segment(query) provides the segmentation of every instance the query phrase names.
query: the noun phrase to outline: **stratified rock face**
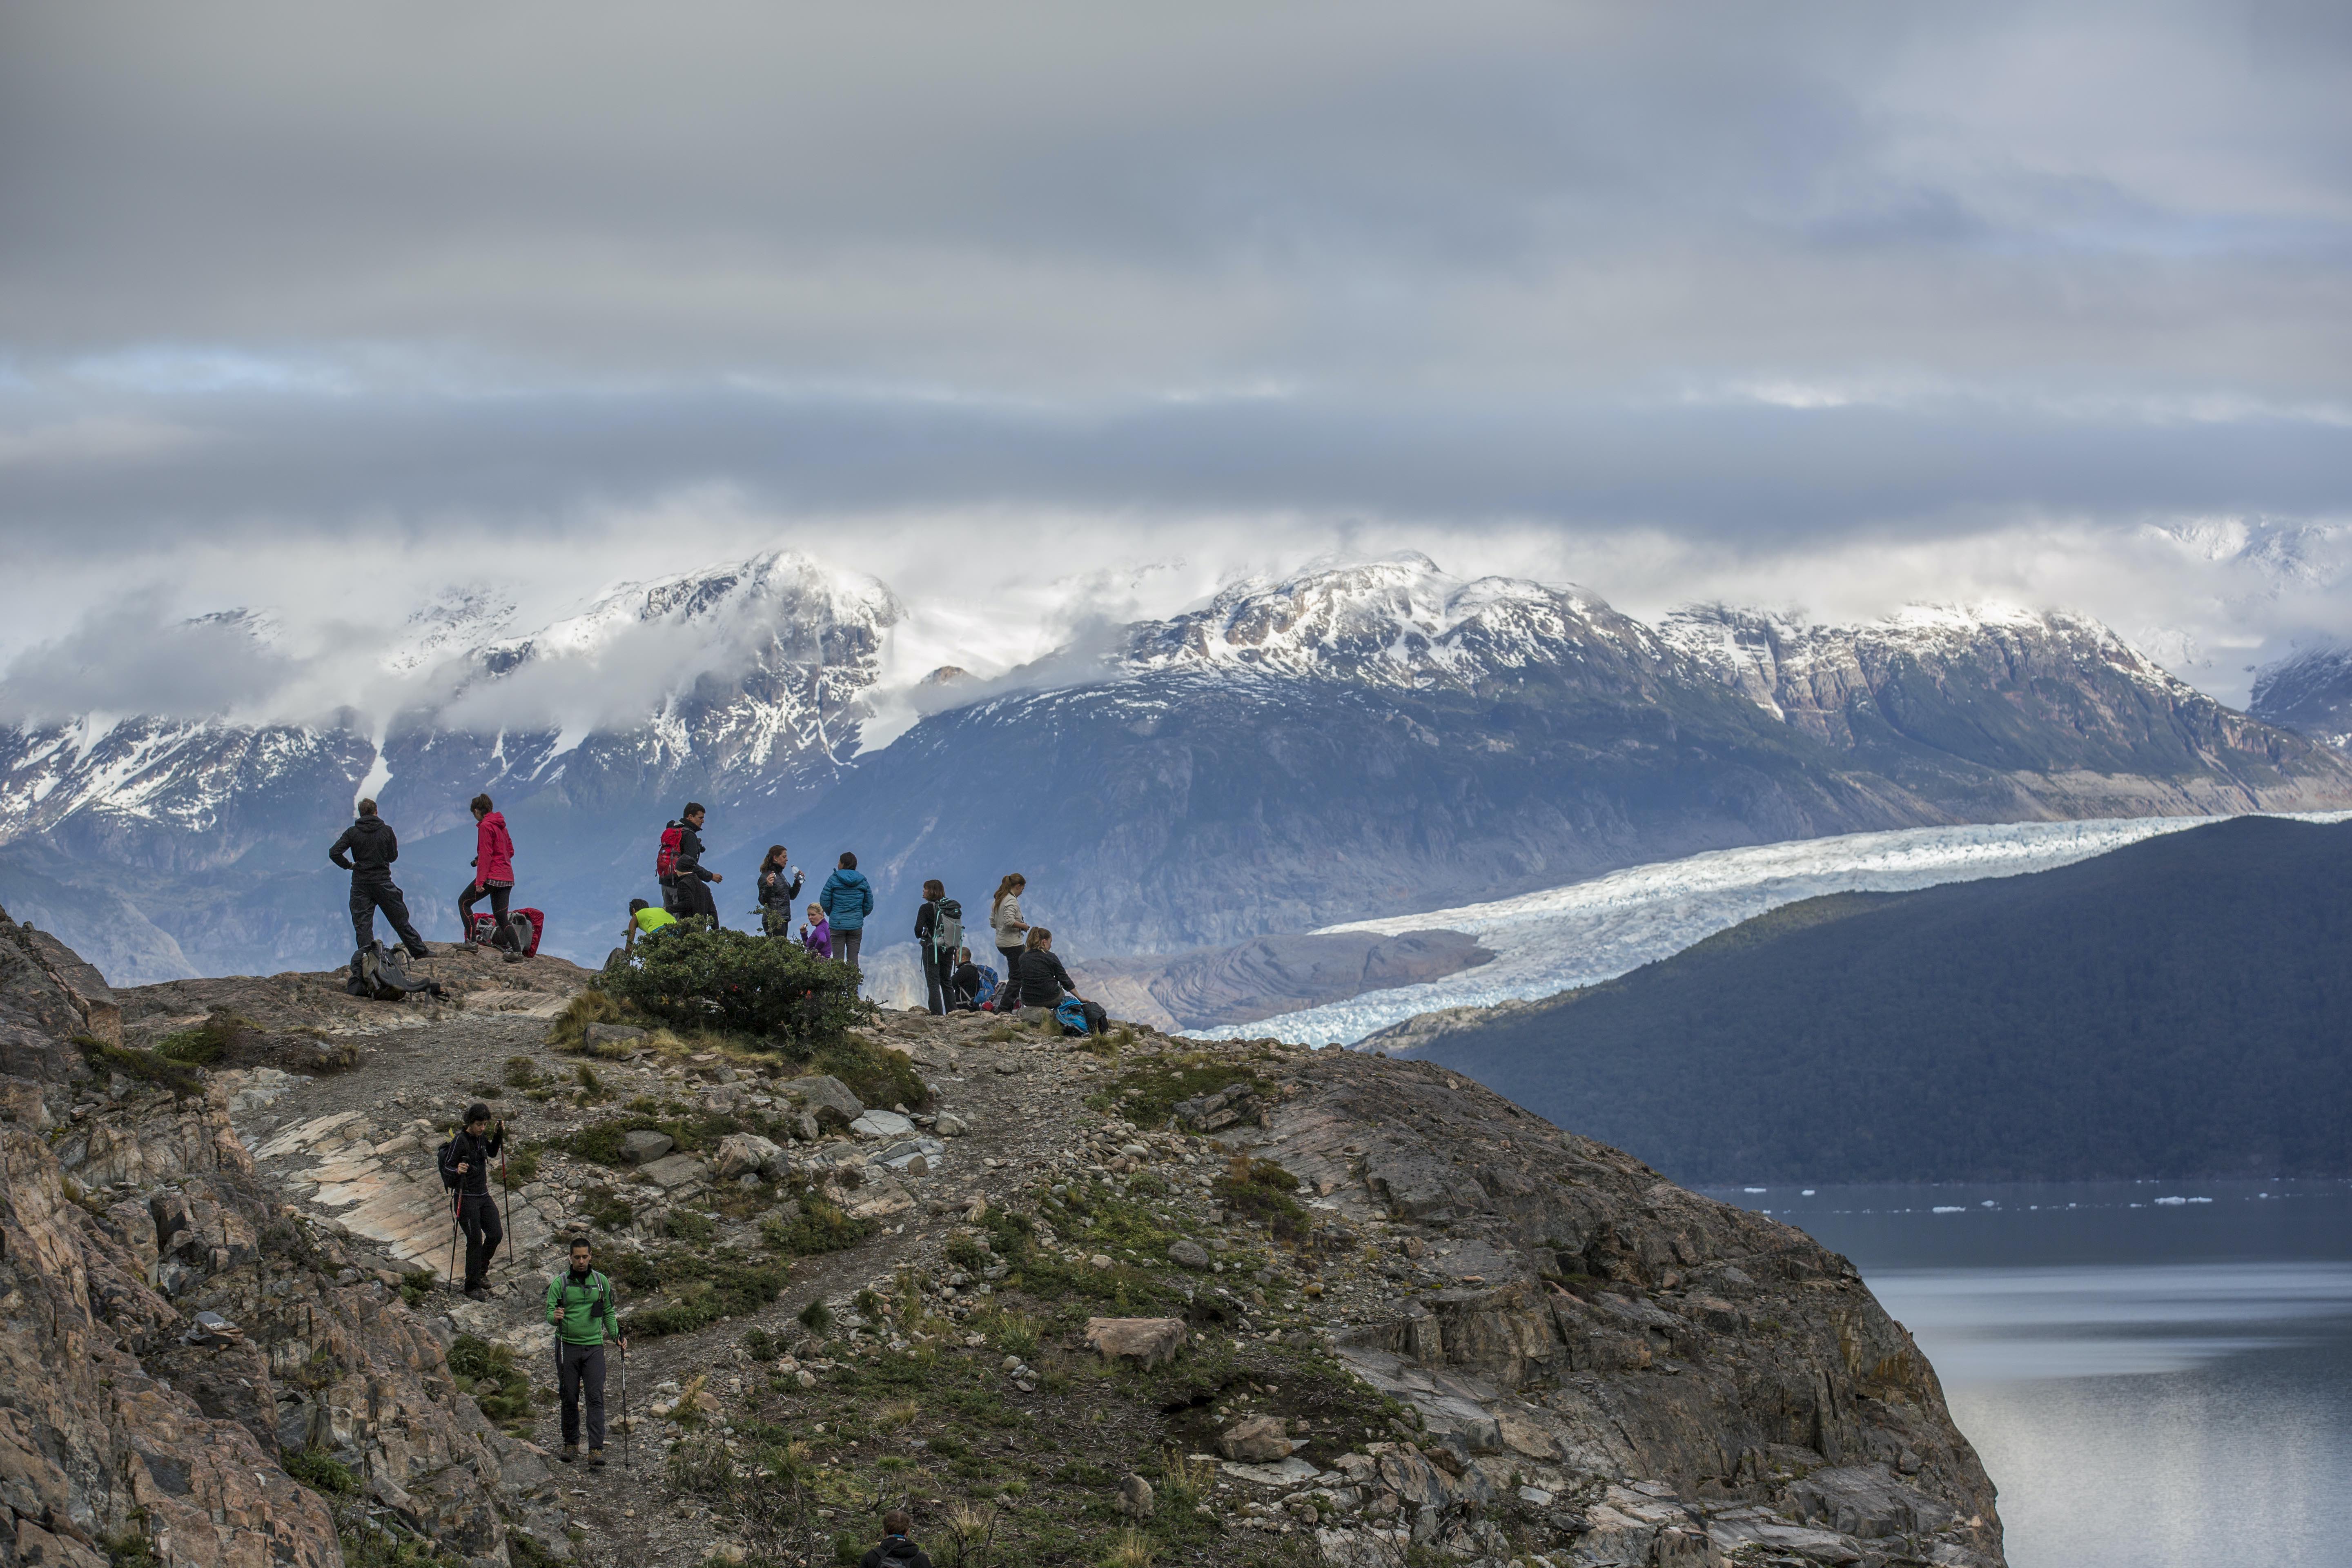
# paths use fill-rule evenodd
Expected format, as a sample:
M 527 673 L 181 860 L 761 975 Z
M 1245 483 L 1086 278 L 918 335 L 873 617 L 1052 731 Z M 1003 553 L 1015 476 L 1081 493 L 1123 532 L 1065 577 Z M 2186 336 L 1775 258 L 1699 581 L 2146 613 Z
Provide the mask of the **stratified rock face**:
M 1359 1374 L 1417 1409 L 1443 1444 L 1457 1441 L 1465 1476 L 1481 1454 L 1499 1454 L 1546 1487 L 1577 1487 L 1579 1477 L 1647 1478 L 1663 1483 L 1654 1496 L 1612 1486 L 1587 1509 L 1593 1529 L 1619 1531 L 1630 1555 L 1591 1560 L 1649 1563 L 1690 1531 L 1691 1562 L 1702 1561 L 1709 1531 L 1723 1552 L 1761 1541 L 1812 1556 L 1796 1538 L 1809 1530 L 1822 1550 L 1899 1536 L 1916 1557 L 1958 1563 L 1999 1561 L 2000 1532 L 1991 1482 L 1951 1421 L 1933 1370 L 1908 1333 L 1885 1313 L 1848 1263 L 1795 1229 L 1677 1187 L 1624 1153 L 1555 1128 L 1472 1083 L 1428 1067 L 1327 1050 L 1297 1068 L 1259 1129 L 1223 1133 L 1297 1174 L 1345 1246 L 1368 1230 L 1394 1235 L 1395 1307 L 1339 1332 Z
M 552 1478 L 537 1450 L 499 1434 L 452 1382 L 442 1346 L 382 1279 L 362 1278 L 337 1238 L 289 1219 L 264 1194 L 216 1084 L 151 1089 L 90 1068 L 74 1037 L 121 1021 L 112 999 L 68 949 L 0 914 L 0 1558 L 93 1568 L 139 1541 L 161 1561 L 222 1568 L 329 1568 L 343 1561 L 335 1517 L 324 1497 L 289 1477 L 282 1456 L 306 1447 L 345 1465 L 388 1519 L 468 1563 L 505 1568 L 509 1516 L 532 1519 L 558 1544 L 562 1521 L 530 1500 Z

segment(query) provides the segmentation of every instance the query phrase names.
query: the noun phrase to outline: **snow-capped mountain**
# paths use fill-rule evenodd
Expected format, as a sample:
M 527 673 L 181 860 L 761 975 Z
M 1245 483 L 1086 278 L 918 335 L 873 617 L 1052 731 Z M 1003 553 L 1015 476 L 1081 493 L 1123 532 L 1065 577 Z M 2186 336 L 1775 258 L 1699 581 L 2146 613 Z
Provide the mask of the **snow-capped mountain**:
M 988 891 L 1011 868 L 1030 878 L 1026 912 L 1098 952 L 1162 952 L 1500 896 L 1709 849 L 1849 832 L 1965 822 L 2331 808 L 2352 804 L 2352 768 L 2300 738 L 2233 713 L 2171 678 L 2095 622 L 2019 612 L 1918 611 L 1876 626 L 1808 629 L 1745 611 L 1690 611 L 1654 632 L 1584 590 L 1501 580 L 1460 583 L 1417 556 L 1235 585 L 1201 611 L 1130 627 L 1112 678 L 1071 679 L 1050 660 L 1034 671 L 1039 689 L 934 715 L 856 765 L 854 785 L 822 799 L 790 827 L 793 841 L 857 847 L 887 893 L 938 875 L 959 895 Z
M 313 882 L 331 876 L 322 853 L 361 793 L 374 795 L 402 835 L 412 903 L 428 917 L 465 877 L 457 844 L 434 847 L 444 833 L 470 851 L 467 800 L 488 789 L 525 838 L 543 824 L 541 891 L 552 900 L 696 794 L 718 810 L 740 799 L 769 803 L 826 787 L 855 749 L 856 723 L 898 605 L 879 584 L 837 577 L 800 555 L 775 553 L 614 590 L 548 626 L 515 635 L 513 599 L 487 587 L 460 590 L 421 608 L 383 662 L 387 674 L 408 677 L 397 711 L 372 715 L 346 709 L 305 724 L 93 715 L 0 730 L 0 881 L 16 913 L 69 923 L 110 975 L 139 978 L 277 962 L 328 963 L 348 951 L 348 934 L 316 915 Z M 283 916 L 257 907 L 300 888 Z M 254 636 L 269 635 L 267 618 L 247 616 Z
M 2249 710 L 2257 719 L 2299 731 L 2339 751 L 2352 750 L 2352 648 L 2330 646 L 2302 650 L 2257 672 Z
M 59 929 L 117 978 L 334 963 L 349 951 L 325 847 L 366 792 L 402 834 L 401 878 L 430 936 L 446 937 L 473 840 L 465 802 L 487 789 L 509 816 L 526 900 L 548 910 L 554 950 L 600 959 L 630 894 L 647 890 L 656 834 L 689 795 L 709 805 L 728 916 L 760 848 L 782 841 L 810 868 L 852 847 L 909 920 L 920 879 L 941 875 L 976 918 L 1003 871 L 1029 874 L 1031 914 L 1092 953 L 1153 952 L 1492 899 L 1715 848 L 1949 823 L 2326 808 L 2352 805 L 2352 761 L 2210 702 L 2092 621 L 2021 612 L 1918 612 L 1864 628 L 1808 627 L 1737 609 L 1687 610 L 1654 630 L 1584 590 L 1508 579 L 1456 580 L 1419 555 L 1238 584 L 1200 610 L 1132 626 L 972 690 L 869 753 L 858 735 L 898 607 L 887 590 L 782 553 L 614 589 L 536 627 L 495 584 L 457 589 L 419 608 L 345 709 L 301 724 L 91 714 L 0 730 L 0 901 Z M 238 635 L 276 637 L 266 616 L 245 617 Z

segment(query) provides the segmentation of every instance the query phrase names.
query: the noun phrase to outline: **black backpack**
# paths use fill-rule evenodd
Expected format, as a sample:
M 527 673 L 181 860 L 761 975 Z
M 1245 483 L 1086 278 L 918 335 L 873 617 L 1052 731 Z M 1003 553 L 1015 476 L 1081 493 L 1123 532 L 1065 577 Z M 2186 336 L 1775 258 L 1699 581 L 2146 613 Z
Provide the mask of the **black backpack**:
M 407 975 L 397 949 L 387 949 L 379 940 L 353 952 L 345 986 L 348 994 L 381 1001 L 397 1002 L 420 991 L 438 997 L 444 994 L 436 981 Z
M 934 951 L 951 960 L 961 946 L 962 921 L 960 900 L 943 898 L 937 906 L 932 941 Z

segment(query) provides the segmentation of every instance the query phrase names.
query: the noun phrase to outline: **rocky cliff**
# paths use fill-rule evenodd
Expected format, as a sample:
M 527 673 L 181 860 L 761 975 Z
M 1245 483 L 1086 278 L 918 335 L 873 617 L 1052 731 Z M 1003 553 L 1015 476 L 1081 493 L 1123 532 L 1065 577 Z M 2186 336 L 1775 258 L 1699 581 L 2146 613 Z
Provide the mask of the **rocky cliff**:
M 1945 1411 L 1932 1369 L 1843 1261 L 1782 1225 L 1684 1192 L 1643 1166 L 1426 1065 L 1245 1042 L 1206 1048 L 1130 1026 L 1100 1042 L 1053 1039 L 1010 1019 L 883 1015 L 837 1056 L 794 1067 L 753 1041 L 680 1040 L 578 995 L 584 975 L 550 959 L 505 967 L 464 952 L 435 956 L 448 1000 L 355 1003 L 321 975 L 179 983 L 117 994 L 40 933 L 0 923 L 0 1048 L 7 1078 L 6 1357 L 0 1373 L 0 1478 L 24 1562 L 328 1563 L 410 1535 L 467 1563 L 799 1563 L 870 1540 L 876 1509 L 903 1500 L 938 1562 L 1093 1563 L 1113 1552 L 1220 1564 L 1304 1554 L 1340 1567 L 1441 1558 L 1477 1564 L 1999 1563 L 1992 1488 Z M 633 1329 L 632 1465 L 551 1479 L 553 1416 L 538 1298 L 559 1237 L 593 1236 Z M 508 1251 L 482 1303 L 431 1285 L 448 1237 L 431 1150 L 448 1107 L 487 1093 L 517 1125 Z
M 508 1564 L 510 1521 L 562 1532 L 542 1455 L 494 1428 L 453 1382 L 443 1339 L 404 1303 L 397 1272 L 282 1204 L 231 1128 L 229 1081 L 148 1050 L 125 1047 L 121 1002 L 62 943 L 0 915 L 0 1562 L 97 1568 L 110 1562 L 273 1568 L 341 1564 L 347 1545 L 390 1548 L 405 1536 L 471 1564 Z

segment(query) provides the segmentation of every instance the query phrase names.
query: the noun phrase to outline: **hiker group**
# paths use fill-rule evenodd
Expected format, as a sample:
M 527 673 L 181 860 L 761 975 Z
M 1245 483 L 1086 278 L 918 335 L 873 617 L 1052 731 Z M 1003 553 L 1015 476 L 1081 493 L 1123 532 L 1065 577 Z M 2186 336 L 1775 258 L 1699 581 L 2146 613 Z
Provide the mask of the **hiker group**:
M 355 821 L 330 846 L 328 859 L 351 874 L 349 906 L 355 944 L 346 985 L 352 993 L 390 1001 L 420 991 L 439 994 L 437 983 L 407 974 L 399 954 L 421 960 L 430 956 L 430 949 L 411 921 L 404 893 L 392 878 L 391 866 L 400 856 L 397 836 L 372 797 L 357 801 Z M 544 916 L 537 908 L 511 908 L 514 847 L 505 818 L 488 794 L 479 794 L 468 804 L 478 829 L 472 877 L 457 899 L 461 943 L 475 942 L 499 950 L 511 962 L 536 954 L 543 931 Z M 382 911 L 399 945 L 387 950 L 374 937 L 374 915 Z M 486 913 L 475 909 L 486 897 L 490 906 Z

